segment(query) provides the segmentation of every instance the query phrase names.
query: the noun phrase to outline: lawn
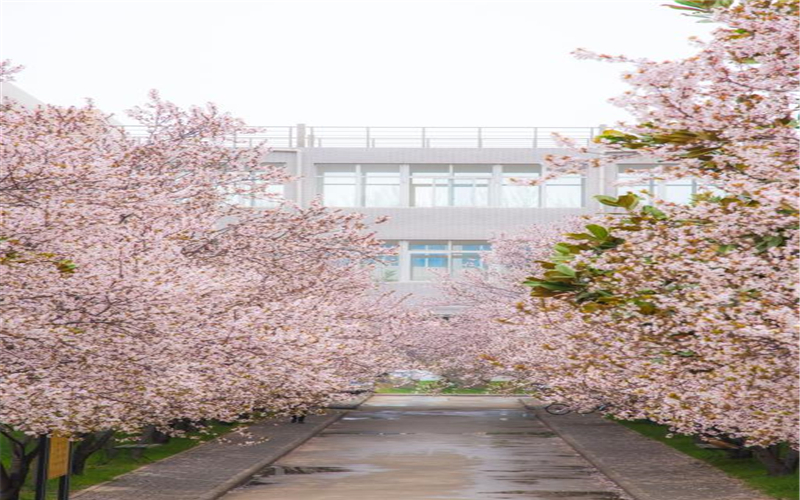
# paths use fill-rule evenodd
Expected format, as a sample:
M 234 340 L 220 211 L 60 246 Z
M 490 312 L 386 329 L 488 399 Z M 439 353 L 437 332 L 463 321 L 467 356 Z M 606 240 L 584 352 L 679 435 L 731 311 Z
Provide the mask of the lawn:
M 414 387 L 395 387 L 390 385 L 380 384 L 377 387 L 375 392 L 379 394 L 473 394 L 477 395 L 484 394 L 502 394 L 506 385 L 501 382 L 493 382 L 488 386 L 465 387 L 451 386 L 444 388 L 436 381 L 418 381 Z M 512 391 L 511 394 L 521 394 L 521 392 L 516 391 Z
M 798 472 L 792 475 L 776 477 L 767 476 L 765 468 L 755 459 L 730 459 L 724 451 L 698 448 L 690 436 L 676 435 L 670 439 L 665 436 L 668 432 L 667 427 L 646 421 L 617 421 L 621 424 L 652 439 L 662 442 L 686 454 L 709 463 L 730 475 L 742 480 L 754 488 L 759 490 L 772 497 L 783 500 L 797 500 L 800 496 L 798 488 Z
M 194 447 L 201 443 L 233 430 L 231 426 L 218 424 L 211 427 L 211 434 L 194 434 L 200 439 L 182 438 L 173 438 L 166 444 L 146 451 L 143 458 L 138 461 L 131 459 L 128 452 L 120 452 L 112 459 L 108 461 L 103 450 L 94 454 L 88 459 L 84 475 L 71 477 L 71 491 L 75 491 L 110 480 L 120 475 L 131 471 L 155 461 L 163 459 Z M 35 474 L 35 467 L 27 477 L 26 486 L 21 495 L 21 500 L 33 500 L 34 496 L 33 485 Z M 0 460 L 7 465 L 10 459 L 10 449 L 4 436 L 0 436 Z M 48 499 L 56 499 L 58 479 L 48 482 Z
M 413 388 L 403 387 L 396 388 L 394 387 L 378 388 L 375 393 L 382 394 L 488 394 L 489 392 L 484 388 L 479 387 L 473 388 L 447 388 L 441 391 L 423 386 L 411 387 Z

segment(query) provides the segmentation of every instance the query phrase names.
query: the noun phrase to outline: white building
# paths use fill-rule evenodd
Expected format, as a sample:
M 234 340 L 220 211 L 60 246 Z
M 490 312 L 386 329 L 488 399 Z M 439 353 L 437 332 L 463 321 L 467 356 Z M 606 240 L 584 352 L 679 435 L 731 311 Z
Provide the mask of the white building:
M 624 191 L 645 189 L 671 201 L 688 201 L 698 187 L 691 180 L 656 184 L 652 183 L 616 188 L 617 181 L 635 179 L 629 171 L 653 167 L 638 160 L 622 160 L 610 172 L 594 168 L 584 176 L 562 177 L 540 186 L 523 186 L 511 179 L 535 178 L 545 174 L 544 158 L 551 154 L 574 154 L 558 146 L 552 133 L 562 134 L 582 145 L 589 144 L 603 127 L 546 128 L 540 127 L 315 127 L 302 125 L 259 128 L 258 134 L 234 138 L 237 145 L 249 145 L 266 140 L 272 149 L 263 162 L 284 167 L 296 180 L 285 186 L 274 186 L 274 191 L 304 207 L 317 197 L 327 206 L 365 213 L 369 220 L 388 215 L 389 221 L 374 227 L 381 239 L 398 249 L 398 257 L 388 259 L 375 276 L 386 288 L 421 299 L 436 295 L 430 282 L 436 273 L 456 274 L 467 268 L 481 265 L 481 252 L 490 249 L 488 240 L 502 233 L 511 233 L 531 225 L 553 222 L 568 216 L 595 213 L 604 209 L 593 197 L 600 194 L 617 195 Z M 43 103 L 6 81 L 1 90 L 2 96 L 32 107 Z M 240 198 L 236 201 L 256 208 L 273 206 L 273 201 Z M 137 127 L 128 127 L 133 136 L 143 131 Z
M 365 213 L 370 220 L 380 216 L 389 216 L 389 221 L 375 227 L 379 237 L 399 249 L 399 257 L 388 260 L 377 276 L 388 289 L 422 298 L 436 294 L 430 283 L 435 271 L 456 274 L 465 268 L 481 265 L 480 252 L 489 249 L 488 240 L 501 233 L 508 233 L 536 224 L 552 222 L 571 215 L 596 213 L 604 207 L 593 198 L 600 194 L 617 195 L 629 190 L 648 189 L 663 198 L 678 201 L 688 200 L 697 187 L 690 181 L 617 188 L 617 180 L 636 178 L 626 171 L 653 167 L 633 160 L 623 160 L 611 171 L 592 170 L 584 176 L 562 177 L 540 186 L 523 186 L 511 179 L 535 178 L 544 174 L 543 159 L 550 154 L 568 154 L 568 150 L 558 148 L 552 136 L 554 131 L 587 145 L 602 127 L 563 128 L 395 127 L 314 127 L 299 125 L 294 127 L 268 127 L 256 137 L 237 138 L 245 143 L 267 137 L 273 149 L 266 159 L 267 163 L 285 166 L 298 180 L 280 188 L 285 196 L 304 206 L 317 197 L 328 206 Z M 251 200 L 253 206 L 264 204 L 264 200 Z

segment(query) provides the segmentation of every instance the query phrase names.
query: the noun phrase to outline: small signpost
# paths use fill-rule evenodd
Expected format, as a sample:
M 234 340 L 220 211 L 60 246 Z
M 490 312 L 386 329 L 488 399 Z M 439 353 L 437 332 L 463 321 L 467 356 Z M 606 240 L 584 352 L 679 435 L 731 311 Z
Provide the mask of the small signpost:
M 50 437 L 50 444 L 48 466 L 48 479 L 53 479 L 65 476 L 69 473 L 70 444 L 68 438 L 58 437 Z
M 59 479 L 57 500 L 69 500 L 71 457 L 71 444 L 67 438 L 41 436 L 40 441 L 40 454 L 36 478 L 36 485 L 35 500 L 46 500 L 47 480 L 54 479 Z

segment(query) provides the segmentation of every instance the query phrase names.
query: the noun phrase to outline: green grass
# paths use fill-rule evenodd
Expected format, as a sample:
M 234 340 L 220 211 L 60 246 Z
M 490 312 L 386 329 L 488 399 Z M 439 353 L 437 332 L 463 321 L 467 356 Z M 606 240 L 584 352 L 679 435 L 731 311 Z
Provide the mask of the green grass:
M 412 388 L 402 387 L 398 388 L 390 387 L 385 388 L 380 388 L 376 390 L 376 393 L 383 394 L 434 394 L 432 393 L 441 394 L 488 394 L 489 392 L 484 388 L 448 388 L 441 391 L 436 391 L 429 389 L 416 387 Z
M 780 477 L 767 476 L 765 468 L 760 462 L 753 458 L 749 459 L 730 459 L 724 451 L 698 448 L 691 437 L 677 434 L 671 438 L 667 438 L 668 431 L 667 427 L 646 421 L 617 421 L 621 424 L 652 439 L 662 442 L 690 456 L 707 462 L 728 474 L 742 480 L 755 489 L 759 490 L 772 497 L 783 500 L 797 500 L 800 496 L 798 488 L 798 473 Z
M 493 382 L 489 386 L 463 387 L 453 386 L 441 389 L 437 382 L 433 381 L 419 381 L 412 387 L 394 387 L 390 385 L 378 385 L 375 392 L 379 394 L 473 394 L 477 395 L 484 394 L 497 394 L 501 392 L 503 384 Z M 496 384 L 496 388 L 491 386 Z
M 104 482 L 148 464 L 168 457 L 189 449 L 232 430 L 230 426 L 216 424 L 211 426 L 212 434 L 194 434 L 200 439 L 182 438 L 172 438 L 167 444 L 145 451 L 144 458 L 138 461 L 131 459 L 128 451 L 120 451 L 114 459 L 108 460 L 102 450 L 89 457 L 83 476 L 71 476 L 71 491 L 77 491 L 99 483 Z M 21 494 L 21 500 L 33 500 L 34 496 L 33 483 L 35 476 L 36 461 L 26 481 L 26 485 Z M 5 437 L 0 436 L 0 459 L 6 466 L 10 459 L 10 450 Z M 50 480 L 48 484 L 48 499 L 56 499 L 58 480 Z

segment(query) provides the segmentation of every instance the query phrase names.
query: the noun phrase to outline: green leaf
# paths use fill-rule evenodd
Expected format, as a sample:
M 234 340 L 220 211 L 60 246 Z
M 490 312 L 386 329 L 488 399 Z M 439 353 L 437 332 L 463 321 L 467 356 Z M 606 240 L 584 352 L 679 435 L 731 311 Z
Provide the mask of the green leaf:
M 571 249 L 570 246 L 564 243 L 559 243 L 554 246 L 555 251 L 560 254 L 567 255 L 573 254 Z
M 554 269 L 558 271 L 562 274 L 573 278 L 576 277 L 576 271 L 569 266 L 568 266 L 564 264 L 557 264 Z
M 677 3 L 684 6 L 698 8 L 702 8 L 702 5 L 690 0 L 674 0 L 676 4 Z
M 651 205 L 647 205 L 642 208 L 642 212 L 652 216 L 658 220 L 663 220 L 667 218 L 666 214 L 657 208 Z
M 598 239 L 603 240 L 605 239 L 610 235 L 606 228 L 595 224 L 591 224 L 586 226 L 587 230 Z
M 714 152 L 718 151 L 721 148 L 717 147 L 700 147 L 698 148 L 692 148 L 688 149 L 686 153 L 681 154 L 680 156 L 686 158 L 699 158 L 707 156 Z
M 615 207 L 619 206 L 617 198 L 611 196 L 605 195 L 598 195 L 593 197 L 602 204 Z
M 716 246 L 716 252 L 723 255 L 730 252 L 734 250 L 739 246 L 735 244 L 720 244 Z
M 625 242 L 623 238 L 611 237 L 596 247 L 603 250 L 613 249 Z
M 592 235 L 585 233 L 568 233 L 564 235 L 572 239 L 581 240 L 591 240 L 596 239 Z
M 549 290 L 558 291 L 573 291 L 581 288 L 580 286 L 568 283 L 565 283 L 548 281 L 546 282 L 539 282 L 538 287 L 544 288 Z
M 772 236 L 767 236 L 761 239 L 759 243 L 755 246 L 758 253 L 761 253 L 771 248 L 777 247 L 783 245 L 785 241 L 784 237 L 780 235 L 770 235 Z
M 629 193 L 618 197 L 617 202 L 618 206 L 620 206 L 629 210 L 634 208 L 639 202 L 639 196 Z
M 652 302 L 642 301 L 637 301 L 637 305 L 641 314 L 648 315 L 653 315 L 656 311 L 656 306 Z
M 77 265 L 68 259 L 63 259 L 56 262 L 56 266 L 59 271 L 64 274 L 73 274 L 77 268 Z
M 694 12 L 703 12 L 699 9 L 688 7 L 682 7 L 678 6 L 666 5 L 668 7 L 677 10 L 682 10 Z

